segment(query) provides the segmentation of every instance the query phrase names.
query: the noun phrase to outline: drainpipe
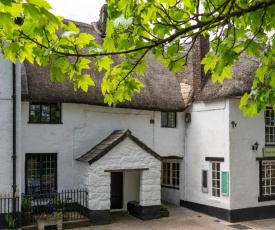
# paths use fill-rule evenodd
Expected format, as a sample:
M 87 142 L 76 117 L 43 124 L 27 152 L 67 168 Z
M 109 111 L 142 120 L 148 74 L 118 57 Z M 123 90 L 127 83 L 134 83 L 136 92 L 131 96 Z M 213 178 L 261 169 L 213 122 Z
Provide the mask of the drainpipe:
M 12 186 L 13 190 L 13 196 L 15 197 L 17 187 L 16 182 L 16 154 L 17 156 L 16 149 L 16 66 L 13 62 L 12 64 L 12 68 L 13 82 L 13 92 L 12 96 L 13 104 L 13 152 L 12 156 L 13 164 L 13 182 Z M 16 211 L 15 202 L 13 207 L 14 211 L 14 212 Z

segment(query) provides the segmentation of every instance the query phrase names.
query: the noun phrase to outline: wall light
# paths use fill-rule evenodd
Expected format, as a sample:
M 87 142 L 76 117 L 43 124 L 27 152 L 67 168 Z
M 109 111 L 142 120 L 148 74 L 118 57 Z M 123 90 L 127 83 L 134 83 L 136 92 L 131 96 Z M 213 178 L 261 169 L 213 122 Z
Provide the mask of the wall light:
M 186 113 L 185 116 L 185 122 L 188 124 L 192 123 L 191 122 L 191 113 Z
M 259 146 L 258 142 L 256 141 L 254 145 L 252 145 L 252 149 L 253 151 L 257 151 L 258 150 L 258 146 Z

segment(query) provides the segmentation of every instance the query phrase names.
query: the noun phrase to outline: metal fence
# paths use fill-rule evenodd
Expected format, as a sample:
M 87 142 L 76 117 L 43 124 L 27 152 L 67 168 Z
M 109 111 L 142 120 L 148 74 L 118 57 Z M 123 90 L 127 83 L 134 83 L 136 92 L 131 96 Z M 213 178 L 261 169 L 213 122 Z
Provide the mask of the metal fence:
M 72 189 L 70 190 L 63 190 L 57 194 L 57 192 L 53 193 L 34 195 L 28 195 L 22 194 L 21 198 L 17 193 L 14 197 L 12 194 L 0 194 L 0 229 L 10 229 L 19 228 L 22 226 L 36 225 L 39 218 L 46 218 L 59 213 L 58 215 L 62 217 L 63 221 L 69 221 L 73 220 L 86 219 L 88 216 L 88 210 L 87 206 L 88 202 L 88 193 L 86 189 Z
M 63 221 L 69 221 L 73 220 L 84 219 L 88 217 L 88 211 L 87 207 L 88 199 L 88 194 L 87 190 L 83 189 L 76 189 L 72 190 L 63 190 L 58 193 L 52 193 L 36 195 L 26 195 L 22 194 L 22 225 L 24 226 L 33 225 L 37 224 L 37 219 L 42 218 L 46 218 L 50 215 L 54 213 L 62 213 Z
M 12 193 L 5 194 L 1 194 L 0 192 L 0 229 L 10 229 L 19 228 L 21 225 L 21 216 L 19 210 L 20 210 L 19 205 L 20 204 L 19 201 L 20 198 L 17 192 L 14 196 Z

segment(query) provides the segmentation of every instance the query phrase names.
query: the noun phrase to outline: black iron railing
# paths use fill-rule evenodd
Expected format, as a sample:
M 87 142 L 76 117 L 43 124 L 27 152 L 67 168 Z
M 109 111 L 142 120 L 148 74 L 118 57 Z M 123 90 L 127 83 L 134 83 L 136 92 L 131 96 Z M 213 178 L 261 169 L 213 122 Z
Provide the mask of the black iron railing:
M 47 216 L 56 213 L 61 213 L 63 221 L 68 221 L 73 220 L 84 219 L 88 217 L 88 194 L 87 190 L 83 189 L 76 189 L 72 190 L 63 190 L 57 194 L 57 192 L 45 194 L 33 195 L 28 195 L 22 194 L 22 202 L 21 206 L 22 210 L 22 225 L 24 226 L 37 224 L 37 219 L 42 218 L 47 218 Z
M 21 227 L 21 216 L 19 210 L 19 202 L 20 196 L 19 198 L 18 194 L 12 195 L 14 194 L 10 193 L 8 194 L 0 194 L 0 229 L 13 229 Z

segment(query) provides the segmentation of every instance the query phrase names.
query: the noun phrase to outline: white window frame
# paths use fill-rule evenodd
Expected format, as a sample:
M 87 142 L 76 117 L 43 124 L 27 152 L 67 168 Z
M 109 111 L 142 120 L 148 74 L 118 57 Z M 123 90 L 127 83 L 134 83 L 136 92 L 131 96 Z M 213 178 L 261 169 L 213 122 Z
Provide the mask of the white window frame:
M 265 113 L 265 143 L 268 145 L 275 145 L 275 112 L 272 107 L 267 107 Z
M 261 176 L 262 182 L 262 186 L 261 188 L 262 192 L 262 196 L 275 196 L 275 160 L 263 160 L 262 163 L 261 168 L 262 178 Z
M 214 197 L 220 197 L 221 195 L 221 162 L 211 162 L 211 195 Z
M 161 182 L 162 186 L 165 186 L 175 188 L 179 188 L 180 184 L 180 165 L 179 161 L 175 160 L 166 160 L 162 162 L 162 175 Z M 175 166 L 175 169 L 172 168 Z

